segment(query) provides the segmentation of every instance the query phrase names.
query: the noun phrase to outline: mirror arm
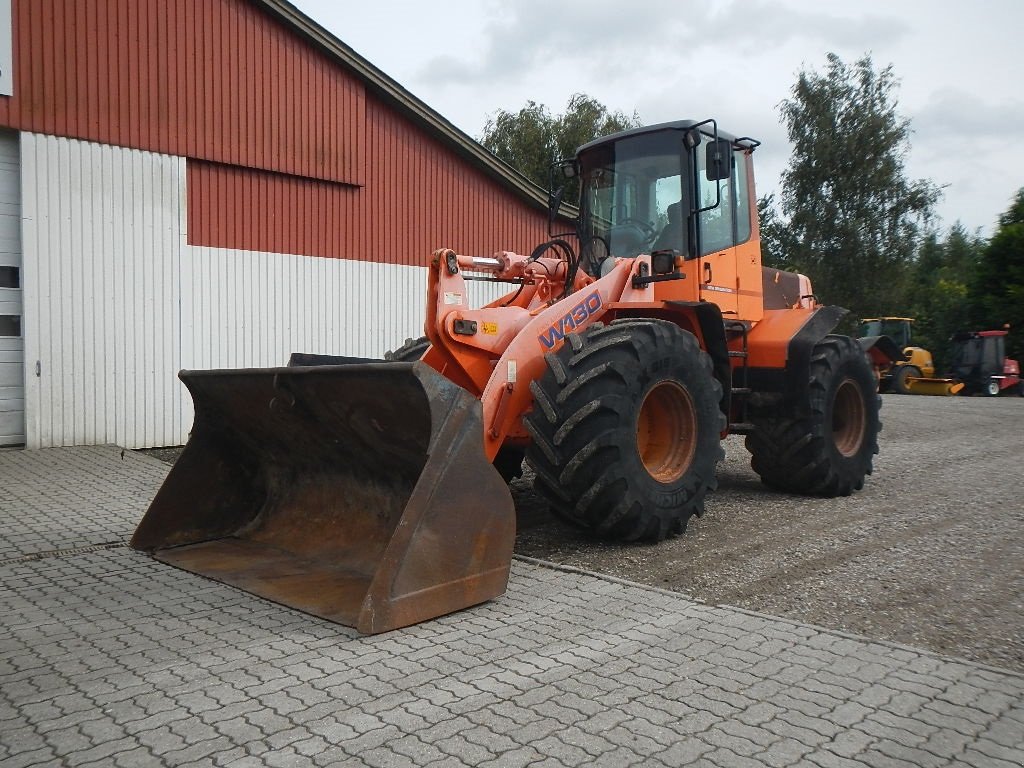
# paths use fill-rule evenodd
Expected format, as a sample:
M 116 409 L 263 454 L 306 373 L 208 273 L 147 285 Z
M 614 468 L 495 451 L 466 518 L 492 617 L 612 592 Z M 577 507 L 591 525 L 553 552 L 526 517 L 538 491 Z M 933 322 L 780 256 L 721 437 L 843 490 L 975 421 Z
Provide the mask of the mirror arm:
M 557 189 L 549 193 L 548 208 L 548 230 L 549 236 L 553 236 L 555 226 L 565 193 L 565 187 L 562 186 Z

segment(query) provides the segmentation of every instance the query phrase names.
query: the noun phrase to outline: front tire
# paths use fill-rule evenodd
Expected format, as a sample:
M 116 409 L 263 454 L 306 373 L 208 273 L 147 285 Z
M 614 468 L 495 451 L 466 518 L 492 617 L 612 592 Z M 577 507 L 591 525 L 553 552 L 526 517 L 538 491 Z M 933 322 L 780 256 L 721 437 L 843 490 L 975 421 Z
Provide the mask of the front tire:
M 998 396 L 1001 392 L 999 382 L 995 379 L 989 379 L 986 385 L 985 392 L 987 396 L 992 397 Z
M 535 405 L 524 421 L 533 440 L 525 455 L 536 476 L 534 486 L 559 516 L 608 539 L 657 541 L 684 531 L 690 516 L 702 514 L 705 495 L 716 486 L 715 465 L 724 455 L 719 438 L 726 420 L 719 408 L 722 387 L 712 374 L 712 365 L 693 335 L 668 322 L 657 320 L 620 320 L 607 326 L 598 323 L 579 334 L 570 334 L 559 351 L 546 355 L 547 371 L 531 385 Z
M 746 438 L 746 445 L 752 456 L 751 465 L 766 485 L 782 491 L 830 497 L 847 495 L 862 488 L 867 475 L 872 473 L 873 456 L 878 453 L 879 413 L 881 398 L 876 394 L 872 372 L 855 341 L 845 336 L 829 335 L 817 344 L 812 353 L 806 402 L 766 409 L 751 418 L 757 429 Z
M 893 383 L 892 386 L 894 392 L 905 395 L 910 393 L 910 388 L 907 382 L 907 378 L 917 378 L 921 377 L 921 371 L 914 366 L 908 365 L 903 365 L 897 369 L 892 378 Z

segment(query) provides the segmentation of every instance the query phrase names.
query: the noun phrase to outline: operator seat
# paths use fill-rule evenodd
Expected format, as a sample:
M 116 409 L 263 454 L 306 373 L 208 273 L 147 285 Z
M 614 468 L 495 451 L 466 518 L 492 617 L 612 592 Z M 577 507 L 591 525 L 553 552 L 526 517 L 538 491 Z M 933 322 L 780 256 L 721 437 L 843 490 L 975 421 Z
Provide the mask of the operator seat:
M 670 249 L 677 251 L 682 251 L 683 235 L 683 225 L 680 202 L 671 203 L 666 210 L 668 222 L 655 241 L 651 248 L 652 252 Z

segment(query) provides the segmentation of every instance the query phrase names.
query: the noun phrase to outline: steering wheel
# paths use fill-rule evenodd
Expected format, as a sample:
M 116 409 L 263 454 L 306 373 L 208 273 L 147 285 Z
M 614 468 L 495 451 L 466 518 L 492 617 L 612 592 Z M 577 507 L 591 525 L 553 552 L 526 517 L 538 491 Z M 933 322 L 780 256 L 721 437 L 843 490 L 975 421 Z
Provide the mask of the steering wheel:
M 615 243 L 616 255 L 624 257 L 632 257 L 644 251 L 655 239 L 658 233 L 657 229 L 648 222 L 640 219 L 630 217 L 620 220 L 609 229 L 609 234 Z
M 632 227 L 638 230 L 643 237 L 645 243 L 653 240 L 658 235 L 658 229 L 648 221 L 632 217 L 628 217 L 621 220 L 614 225 L 615 228 L 622 227 Z

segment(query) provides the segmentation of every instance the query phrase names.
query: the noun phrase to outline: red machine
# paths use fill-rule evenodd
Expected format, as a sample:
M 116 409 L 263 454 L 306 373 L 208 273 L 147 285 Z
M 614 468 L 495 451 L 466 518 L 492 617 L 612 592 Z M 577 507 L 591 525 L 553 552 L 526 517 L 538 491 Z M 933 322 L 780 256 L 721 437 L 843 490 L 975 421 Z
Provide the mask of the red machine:
M 964 394 L 978 393 L 992 396 L 1007 393 L 1023 395 L 1019 361 L 1006 357 L 1005 346 L 1008 330 L 989 330 L 984 331 L 956 333 L 953 337 L 954 348 L 950 376 L 965 384 Z

